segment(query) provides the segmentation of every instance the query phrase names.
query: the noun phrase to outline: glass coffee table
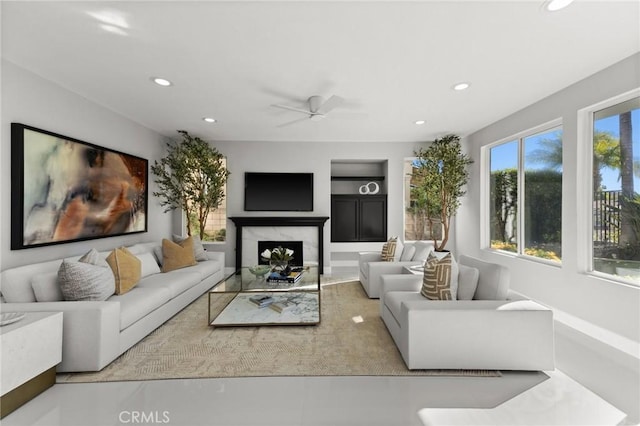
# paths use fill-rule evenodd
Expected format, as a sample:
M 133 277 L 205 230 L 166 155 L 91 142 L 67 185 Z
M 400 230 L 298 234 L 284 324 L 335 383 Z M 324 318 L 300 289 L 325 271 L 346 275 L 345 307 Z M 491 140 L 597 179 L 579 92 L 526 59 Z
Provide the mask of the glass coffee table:
M 295 283 L 283 282 L 273 282 L 267 281 L 268 274 L 262 277 L 258 277 L 252 274 L 247 267 L 243 267 L 211 289 L 208 294 L 208 324 L 214 327 L 288 325 L 315 325 L 320 323 L 320 279 L 317 266 L 304 266 L 300 279 Z

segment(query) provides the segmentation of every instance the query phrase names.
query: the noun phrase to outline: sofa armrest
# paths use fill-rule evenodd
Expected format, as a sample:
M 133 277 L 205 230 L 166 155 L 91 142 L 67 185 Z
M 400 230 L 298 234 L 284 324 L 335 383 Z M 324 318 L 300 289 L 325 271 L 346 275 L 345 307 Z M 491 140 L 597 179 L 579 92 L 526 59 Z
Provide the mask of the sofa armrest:
M 225 254 L 224 252 L 212 251 L 205 251 L 206 255 L 209 260 L 217 260 L 222 262 L 223 267 L 224 269 L 225 263 Z
M 62 301 L 58 302 L 4 303 L 0 305 L 2 312 L 63 312 L 63 345 L 62 362 L 58 367 L 57 372 L 88 371 L 98 371 L 105 366 L 119 355 L 120 315 L 120 303 L 111 301 Z
M 381 253 L 379 252 L 359 252 L 359 263 L 366 262 L 382 261 L 381 260 Z
M 368 262 L 368 274 L 367 293 L 370 298 L 378 298 L 380 294 L 381 281 L 380 277 L 385 274 L 389 275 L 392 274 L 402 274 L 404 267 L 419 265 L 422 262 L 414 261 L 392 262 L 375 261 L 377 262 Z
M 403 338 L 407 343 L 407 352 L 403 355 L 410 369 L 423 368 L 452 368 L 519 370 L 554 370 L 554 353 L 553 312 L 543 306 L 531 301 L 522 302 L 494 301 L 404 301 L 401 306 L 401 318 Z
M 387 274 L 383 274 L 381 277 L 381 289 L 380 294 L 382 299 L 384 294 L 390 291 L 400 291 L 419 292 L 421 288 L 423 280 L 423 277 L 419 275 L 409 274 L 395 274 L 391 275 Z

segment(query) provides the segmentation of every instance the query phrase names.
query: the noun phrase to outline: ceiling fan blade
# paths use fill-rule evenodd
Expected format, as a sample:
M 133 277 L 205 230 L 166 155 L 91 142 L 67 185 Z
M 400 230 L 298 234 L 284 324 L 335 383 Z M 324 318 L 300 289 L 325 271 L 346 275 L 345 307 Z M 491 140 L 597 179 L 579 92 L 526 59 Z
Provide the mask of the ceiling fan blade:
M 286 105 L 276 104 L 272 104 L 271 106 L 288 110 L 303 113 L 309 115 L 312 113 L 310 111 L 295 107 L 288 106 Z
M 344 99 L 338 96 L 334 95 L 333 95 L 326 101 L 320 106 L 316 112 L 321 114 L 325 114 L 327 113 L 338 106 L 344 102 Z
M 304 117 L 302 118 L 301 118 L 288 122 L 278 125 L 275 127 L 282 128 L 280 127 L 285 127 L 308 120 L 309 120 L 309 117 Z

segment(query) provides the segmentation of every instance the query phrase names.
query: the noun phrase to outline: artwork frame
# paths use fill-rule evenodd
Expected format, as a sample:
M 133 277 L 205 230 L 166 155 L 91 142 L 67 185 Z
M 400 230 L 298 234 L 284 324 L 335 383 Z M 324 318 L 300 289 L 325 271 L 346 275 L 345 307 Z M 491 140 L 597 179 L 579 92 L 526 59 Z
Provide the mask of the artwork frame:
M 148 190 L 149 168 L 148 160 L 140 157 L 20 123 L 11 123 L 11 250 L 16 250 L 147 232 L 148 228 Z

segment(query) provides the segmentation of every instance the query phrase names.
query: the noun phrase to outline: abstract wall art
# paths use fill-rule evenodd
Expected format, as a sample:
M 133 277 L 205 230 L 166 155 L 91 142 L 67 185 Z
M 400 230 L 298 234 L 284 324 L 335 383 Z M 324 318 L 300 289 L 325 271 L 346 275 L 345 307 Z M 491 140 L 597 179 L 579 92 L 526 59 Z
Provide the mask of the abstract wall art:
M 13 250 L 142 232 L 147 232 L 148 178 L 148 160 L 22 124 L 11 123 L 11 249 Z

